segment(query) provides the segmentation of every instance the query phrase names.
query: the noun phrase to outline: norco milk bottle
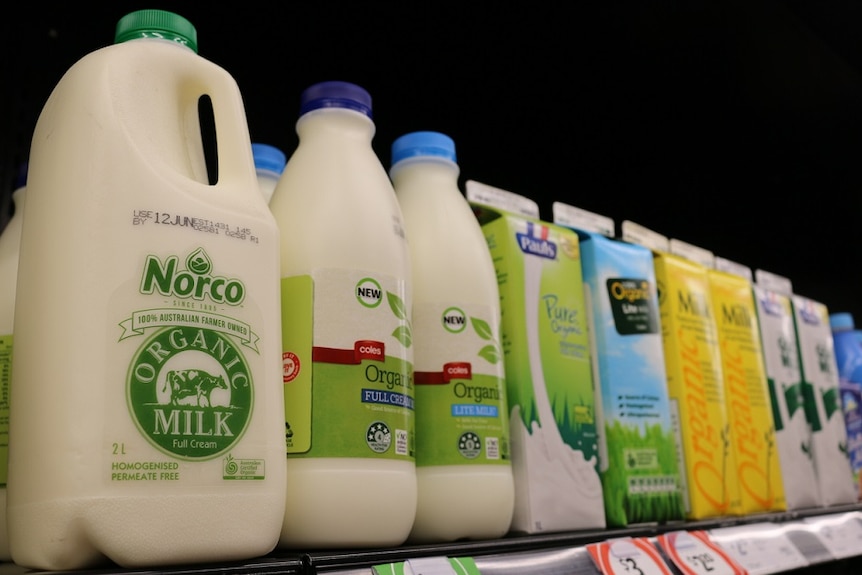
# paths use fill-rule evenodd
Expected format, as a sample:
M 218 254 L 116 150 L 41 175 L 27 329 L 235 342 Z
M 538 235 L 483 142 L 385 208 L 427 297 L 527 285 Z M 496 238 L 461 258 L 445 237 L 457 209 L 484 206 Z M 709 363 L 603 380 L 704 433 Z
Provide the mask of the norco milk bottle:
M 37 121 L 31 148 L 15 310 L 8 494 L 8 519 L 12 557 L 22 567 L 70 571 L 110 560 L 126 568 L 259 557 L 275 548 L 283 519 L 285 471 L 279 325 L 278 229 L 257 184 L 244 108 L 236 82 L 226 71 L 196 54 L 196 29 L 183 17 L 164 11 L 147 10 L 130 13 L 117 23 L 115 43 L 83 57 L 60 79 Z M 210 184 L 199 112 L 200 100 L 209 100 L 216 131 L 217 175 Z
M 508 449 L 509 424 L 500 333 L 500 302 L 496 274 L 485 237 L 469 204 L 458 188 L 459 169 L 453 140 L 445 134 L 424 131 L 405 134 L 393 142 L 390 175 L 403 213 L 413 269 L 414 301 L 413 309 L 415 402 L 416 406 L 416 459 L 418 486 L 417 514 L 409 539 L 415 542 L 453 541 L 459 539 L 494 539 L 507 534 L 514 510 L 514 481 Z
M 280 541 L 281 547 L 363 547 L 398 546 L 407 538 L 417 509 L 414 446 L 412 311 L 412 284 L 409 254 L 400 210 L 390 179 L 370 144 L 375 133 L 370 95 L 361 86 L 337 81 L 316 84 L 302 92 L 300 115 L 295 127 L 300 142 L 288 161 L 269 204 L 281 231 L 283 373 L 285 400 L 285 431 L 288 451 L 285 516 Z
M 6 490 L 8 465 L 10 390 L 13 345 L 14 341 L 13 329 L 21 230 L 26 193 L 25 180 L 12 193 L 14 212 L 0 235 L 0 561 L 7 561 L 11 560 L 6 519 L 7 494 Z

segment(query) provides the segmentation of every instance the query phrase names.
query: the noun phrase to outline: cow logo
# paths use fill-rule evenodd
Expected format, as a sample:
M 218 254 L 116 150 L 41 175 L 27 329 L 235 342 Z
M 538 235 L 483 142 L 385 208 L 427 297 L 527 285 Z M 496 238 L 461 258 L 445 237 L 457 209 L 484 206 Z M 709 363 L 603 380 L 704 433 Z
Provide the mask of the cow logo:
M 244 433 L 251 418 L 253 399 L 253 382 L 249 367 L 240 349 L 224 334 L 218 331 L 189 326 L 174 326 L 159 330 L 140 346 L 132 360 L 127 377 L 127 399 L 130 411 L 139 430 L 158 449 L 172 456 L 191 461 L 212 459 L 224 453 L 237 443 Z

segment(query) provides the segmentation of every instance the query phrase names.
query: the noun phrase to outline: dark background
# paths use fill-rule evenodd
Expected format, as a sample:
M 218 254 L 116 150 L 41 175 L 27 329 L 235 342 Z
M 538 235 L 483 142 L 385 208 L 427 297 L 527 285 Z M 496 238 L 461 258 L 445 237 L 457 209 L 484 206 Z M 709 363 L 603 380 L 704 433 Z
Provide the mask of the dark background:
M 853 0 L 684 0 L 619 2 L 426 3 L 289 1 L 268 3 L 112 2 L 95 9 L 72 3 L 24 3 L 2 18 L 2 90 L 0 94 L 0 226 L 6 220 L 17 167 L 26 160 L 35 120 L 54 84 L 77 59 L 112 42 L 117 19 L 138 8 L 164 8 L 186 16 L 198 28 L 199 54 L 229 70 L 243 92 L 252 140 L 276 145 L 289 155 L 298 143 L 294 130 L 301 90 L 315 82 L 335 79 L 355 82 L 371 92 L 377 129 L 373 147 L 388 168 L 391 141 L 410 130 L 437 130 L 455 139 L 463 182 L 472 179 L 528 196 L 539 204 L 544 220 L 552 220 L 551 205 L 556 200 L 612 217 L 618 224 L 627 218 L 661 233 L 713 251 L 716 255 L 790 278 L 796 293 L 824 302 L 832 312 L 851 311 L 862 325 L 857 244 L 862 206 L 862 4 Z

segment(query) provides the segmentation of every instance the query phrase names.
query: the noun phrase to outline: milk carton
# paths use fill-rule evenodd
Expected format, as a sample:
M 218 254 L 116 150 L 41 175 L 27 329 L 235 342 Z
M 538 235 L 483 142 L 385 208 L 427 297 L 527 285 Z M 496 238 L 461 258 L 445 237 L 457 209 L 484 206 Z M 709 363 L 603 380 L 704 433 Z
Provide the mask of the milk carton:
M 600 396 L 600 468 L 608 525 L 623 526 L 640 522 L 663 522 L 684 519 L 676 445 L 670 414 L 655 275 L 651 250 L 645 247 L 612 239 L 615 223 L 608 218 L 603 226 L 597 215 L 556 201 L 553 205 L 554 223 L 572 228 L 578 233 L 591 338 L 594 376 Z
M 739 499 L 734 456 L 731 446 L 731 434 L 724 394 L 718 338 L 708 282 L 707 265 L 711 265 L 710 252 L 690 250 L 687 256 L 672 252 L 668 238 L 630 221 L 623 221 L 622 236 L 624 240 L 649 247 L 652 251 L 658 294 L 660 321 L 672 421 L 676 432 L 686 518 L 696 520 L 735 514 Z M 680 251 L 678 242 L 674 242 L 674 248 Z
M 535 533 L 605 527 L 602 486 L 598 471 L 598 450 L 596 408 L 590 361 L 589 340 L 578 236 L 572 230 L 540 220 L 535 202 L 517 194 L 468 180 L 465 185 L 467 197 L 480 222 L 494 261 L 501 301 L 501 331 L 510 415 L 512 465 L 515 479 L 515 507 L 511 531 Z
M 750 269 L 722 258 L 716 258 L 716 269 L 708 269 L 708 274 L 722 360 L 722 371 L 732 439 L 731 445 L 736 459 L 736 471 L 740 489 L 741 513 L 746 514 L 785 510 L 786 506 L 771 405 L 768 391 L 756 309 L 753 295 Z
M 827 306 L 820 302 L 794 293 L 792 299 L 794 317 L 801 368 L 806 415 L 812 430 L 812 450 L 819 488 L 821 506 L 829 506 L 856 502 L 857 493 L 847 449 L 847 435 L 840 403 L 838 370 L 834 350 L 834 345 Z
M 773 420 L 787 508 L 793 510 L 820 506 L 820 499 L 811 446 L 811 428 L 805 416 L 805 406 L 791 299 L 792 287 L 789 279 L 759 269 L 755 271 L 756 282 L 752 287 L 757 311 L 761 343 L 773 413 Z

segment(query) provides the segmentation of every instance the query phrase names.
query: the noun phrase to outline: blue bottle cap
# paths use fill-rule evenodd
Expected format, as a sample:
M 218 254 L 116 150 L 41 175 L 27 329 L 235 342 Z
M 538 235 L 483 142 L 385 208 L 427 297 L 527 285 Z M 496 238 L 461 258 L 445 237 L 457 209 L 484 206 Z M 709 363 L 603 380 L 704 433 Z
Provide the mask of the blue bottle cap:
M 330 107 L 351 109 L 364 114 L 370 118 L 372 117 L 372 103 L 370 94 L 360 86 L 348 82 L 338 81 L 327 81 L 312 85 L 304 90 L 301 97 L 300 115 L 322 108 Z
M 279 149 L 271 145 L 260 143 L 252 143 L 252 149 L 255 166 L 258 169 L 262 169 L 271 171 L 280 174 L 282 173 L 286 164 L 286 155 Z
M 393 142 L 391 150 L 391 162 L 392 166 L 405 159 L 418 156 L 431 156 L 443 158 L 457 163 L 454 141 L 447 135 L 432 131 L 418 131 L 402 135 Z
M 836 313 L 830 314 L 830 326 L 832 331 L 838 331 L 853 330 L 855 326 L 854 323 L 854 319 L 851 313 L 845 312 Z

